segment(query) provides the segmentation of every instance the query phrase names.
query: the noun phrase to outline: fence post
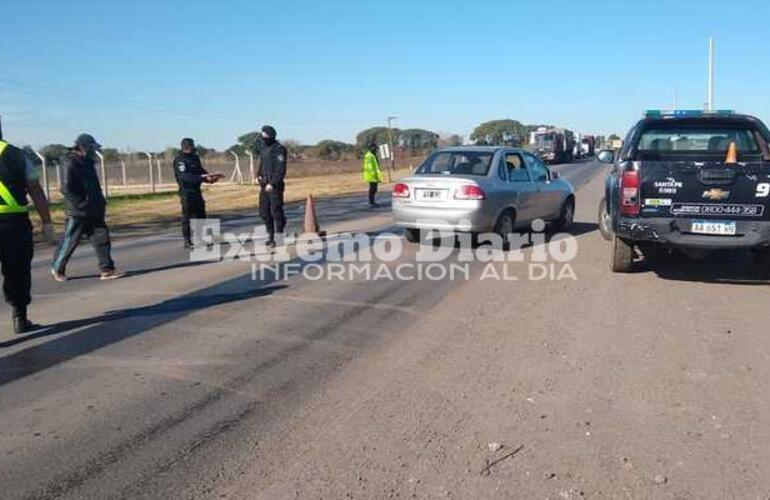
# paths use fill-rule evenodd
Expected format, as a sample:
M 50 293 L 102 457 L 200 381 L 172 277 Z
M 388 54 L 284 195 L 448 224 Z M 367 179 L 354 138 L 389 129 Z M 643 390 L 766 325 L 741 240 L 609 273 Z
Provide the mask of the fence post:
M 122 180 L 124 188 L 125 187 L 127 187 L 127 183 L 126 166 L 124 159 L 120 159 L 122 175 Z
M 242 185 L 243 183 L 243 178 L 242 173 L 240 167 L 240 163 L 239 156 L 235 152 L 231 150 L 230 153 L 235 159 L 235 169 L 231 177 L 230 182 L 233 182 L 237 175 L 238 179 L 238 183 Z
M 58 162 L 55 165 L 56 169 L 57 185 L 60 190 L 62 186 L 61 166 L 60 161 L 56 161 Z
M 43 155 L 36 151 L 34 151 L 36 156 L 41 160 L 42 164 L 42 173 L 44 190 L 47 198 L 50 200 L 50 191 L 48 179 L 47 167 L 47 163 L 46 159 Z
M 162 167 L 160 158 L 156 158 L 157 176 L 158 181 L 157 183 L 159 186 L 163 184 Z
M 155 178 L 153 166 L 153 158 L 152 154 L 145 151 L 140 151 L 139 153 L 144 155 L 147 157 L 148 161 L 150 181 L 152 190 L 152 194 L 156 192 L 155 182 Z
M 246 153 L 249 157 L 249 165 L 251 181 L 252 184 L 257 184 L 255 173 L 255 168 L 253 151 L 247 150 Z
M 104 156 L 99 150 L 95 152 L 100 161 L 100 166 L 102 181 L 103 186 L 102 187 L 105 198 L 107 199 L 109 198 L 108 183 L 106 174 L 106 170 Z

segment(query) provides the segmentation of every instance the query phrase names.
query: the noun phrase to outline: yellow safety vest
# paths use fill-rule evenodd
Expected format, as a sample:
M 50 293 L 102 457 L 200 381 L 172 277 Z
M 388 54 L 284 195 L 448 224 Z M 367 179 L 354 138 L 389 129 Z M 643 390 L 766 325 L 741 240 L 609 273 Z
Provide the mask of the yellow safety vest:
M 24 213 L 28 212 L 28 208 L 26 206 L 20 205 L 9 190 L 0 179 L 0 215 L 7 214 L 11 214 Z M 0 159 L 1 159 L 8 145 L 8 143 L 4 141 L 0 141 Z

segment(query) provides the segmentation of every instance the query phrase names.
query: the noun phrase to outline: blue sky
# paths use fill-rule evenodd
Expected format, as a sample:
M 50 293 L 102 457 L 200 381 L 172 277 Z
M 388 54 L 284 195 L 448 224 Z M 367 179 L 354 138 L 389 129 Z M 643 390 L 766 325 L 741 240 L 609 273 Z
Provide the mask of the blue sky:
M 512 117 L 526 123 L 550 123 L 589 133 L 625 132 L 646 108 L 671 107 L 675 88 L 680 108 L 701 108 L 706 99 L 707 37 L 714 35 L 717 49 L 716 107 L 734 109 L 770 120 L 770 2 L 656 1 L 439 1 L 435 0 L 376 2 L 346 1 L 180 1 L 5 0 L 0 23 L 5 49 L 0 54 L 0 106 L 6 138 L 20 144 L 70 143 L 78 132 L 91 131 L 105 146 L 159 150 L 188 135 L 209 146 L 224 148 L 234 143 L 237 136 L 267 123 L 275 124 L 281 138 L 311 143 L 327 138 L 351 141 L 360 129 L 383 124 L 387 115 L 399 115 L 398 125 L 468 135 L 480 121 Z

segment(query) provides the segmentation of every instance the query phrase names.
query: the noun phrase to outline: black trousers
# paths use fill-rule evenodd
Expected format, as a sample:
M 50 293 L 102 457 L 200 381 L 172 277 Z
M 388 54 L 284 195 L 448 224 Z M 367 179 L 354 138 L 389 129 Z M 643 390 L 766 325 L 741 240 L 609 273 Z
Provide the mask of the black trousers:
M 286 219 L 284 209 L 284 186 L 275 186 L 271 192 L 267 192 L 264 187 L 260 188 L 259 211 L 267 230 L 270 240 L 273 240 L 276 232 L 283 233 L 285 229 Z
M 368 190 L 369 201 L 370 205 L 375 203 L 375 195 L 377 194 L 378 190 L 378 183 L 374 182 L 370 182 L 369 185 L 369 192 Z
M 89 237 L 98 259 L 100 272 L 104 272 L 112 270 L 116 267 L 111 257 L 111 243 L 108 228 L 103 218 L 86 218 L 67 216 L 64 234 L 55 253 L 52 268 L 59 273 L 65 273 L 67 264 L 83 237 Z
M 12 215 L 10 216 L 0 216 L 0 267 L 2 267 L 3 281 L 3 289 L 5 300 L 13 309 L 23 309 L 31 302 L 31 265 L 34 249 L 33 245 L 32 228 L 29 218 L 25 215 Z
M 190 219 L 206 219 L 206 211 L 205 202 L 200 191 L 196 192 L 184 192 L 180 193 L 180 197 L 182 210 L 182 234 L 185 242 L 191 243 L 192 239 L 190 223 Z

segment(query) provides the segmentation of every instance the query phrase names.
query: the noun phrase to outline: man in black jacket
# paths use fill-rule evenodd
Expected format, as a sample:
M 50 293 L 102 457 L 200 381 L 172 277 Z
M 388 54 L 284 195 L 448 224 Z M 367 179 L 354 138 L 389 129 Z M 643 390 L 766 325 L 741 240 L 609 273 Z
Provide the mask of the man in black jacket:
M 201 188 L 202 183 L 214 183 L 224 177 L 220 174 L 209 174 L 203 167 L 192 138 L 184 138 L 181 142 L 181 152 L 174 160 L 174 171 L 176 180 L 179 187 L 179 193 L 182 210 L 182 232 L 185 248 L 192 248 L 193 246 L 190 224 L 190 219 L 206 219 L 206 213 L 205 202 L 202 195 Z
M 273 126 L 265 125 L 261 131 L 263 146 L 260 152 L 260 164 L 258 172 L 258 180 L 260 187 L 259 209 L 261 217 L 265 223 L 269 238 L 267 244 L 271 247 L 275 246 L 275 239 L 276 231 L 280 236 L 284 232 L 286 221 L 283 205 L 284 201 L 284 196 L 287 154 L 286 148 L 276 140 L 277 134 Z
M 64 182 L 62 189 L 67 217 L 64 234 L 54 255 L 52 266 L 52 275 L 56 281 L 66 281 L 66 266 L 83 236 L 89 237 L 98 257 L 101 280 L 110 280 L 122 277 L 124 274 L 116 270 L 111 254 L 111 245 L 109 231 L 105 221 L 106 203 L 95 167 L 94 155 L 101 147 L 91 135 L 81 134 L 76 140 L 75 144 L 66 157 Z

